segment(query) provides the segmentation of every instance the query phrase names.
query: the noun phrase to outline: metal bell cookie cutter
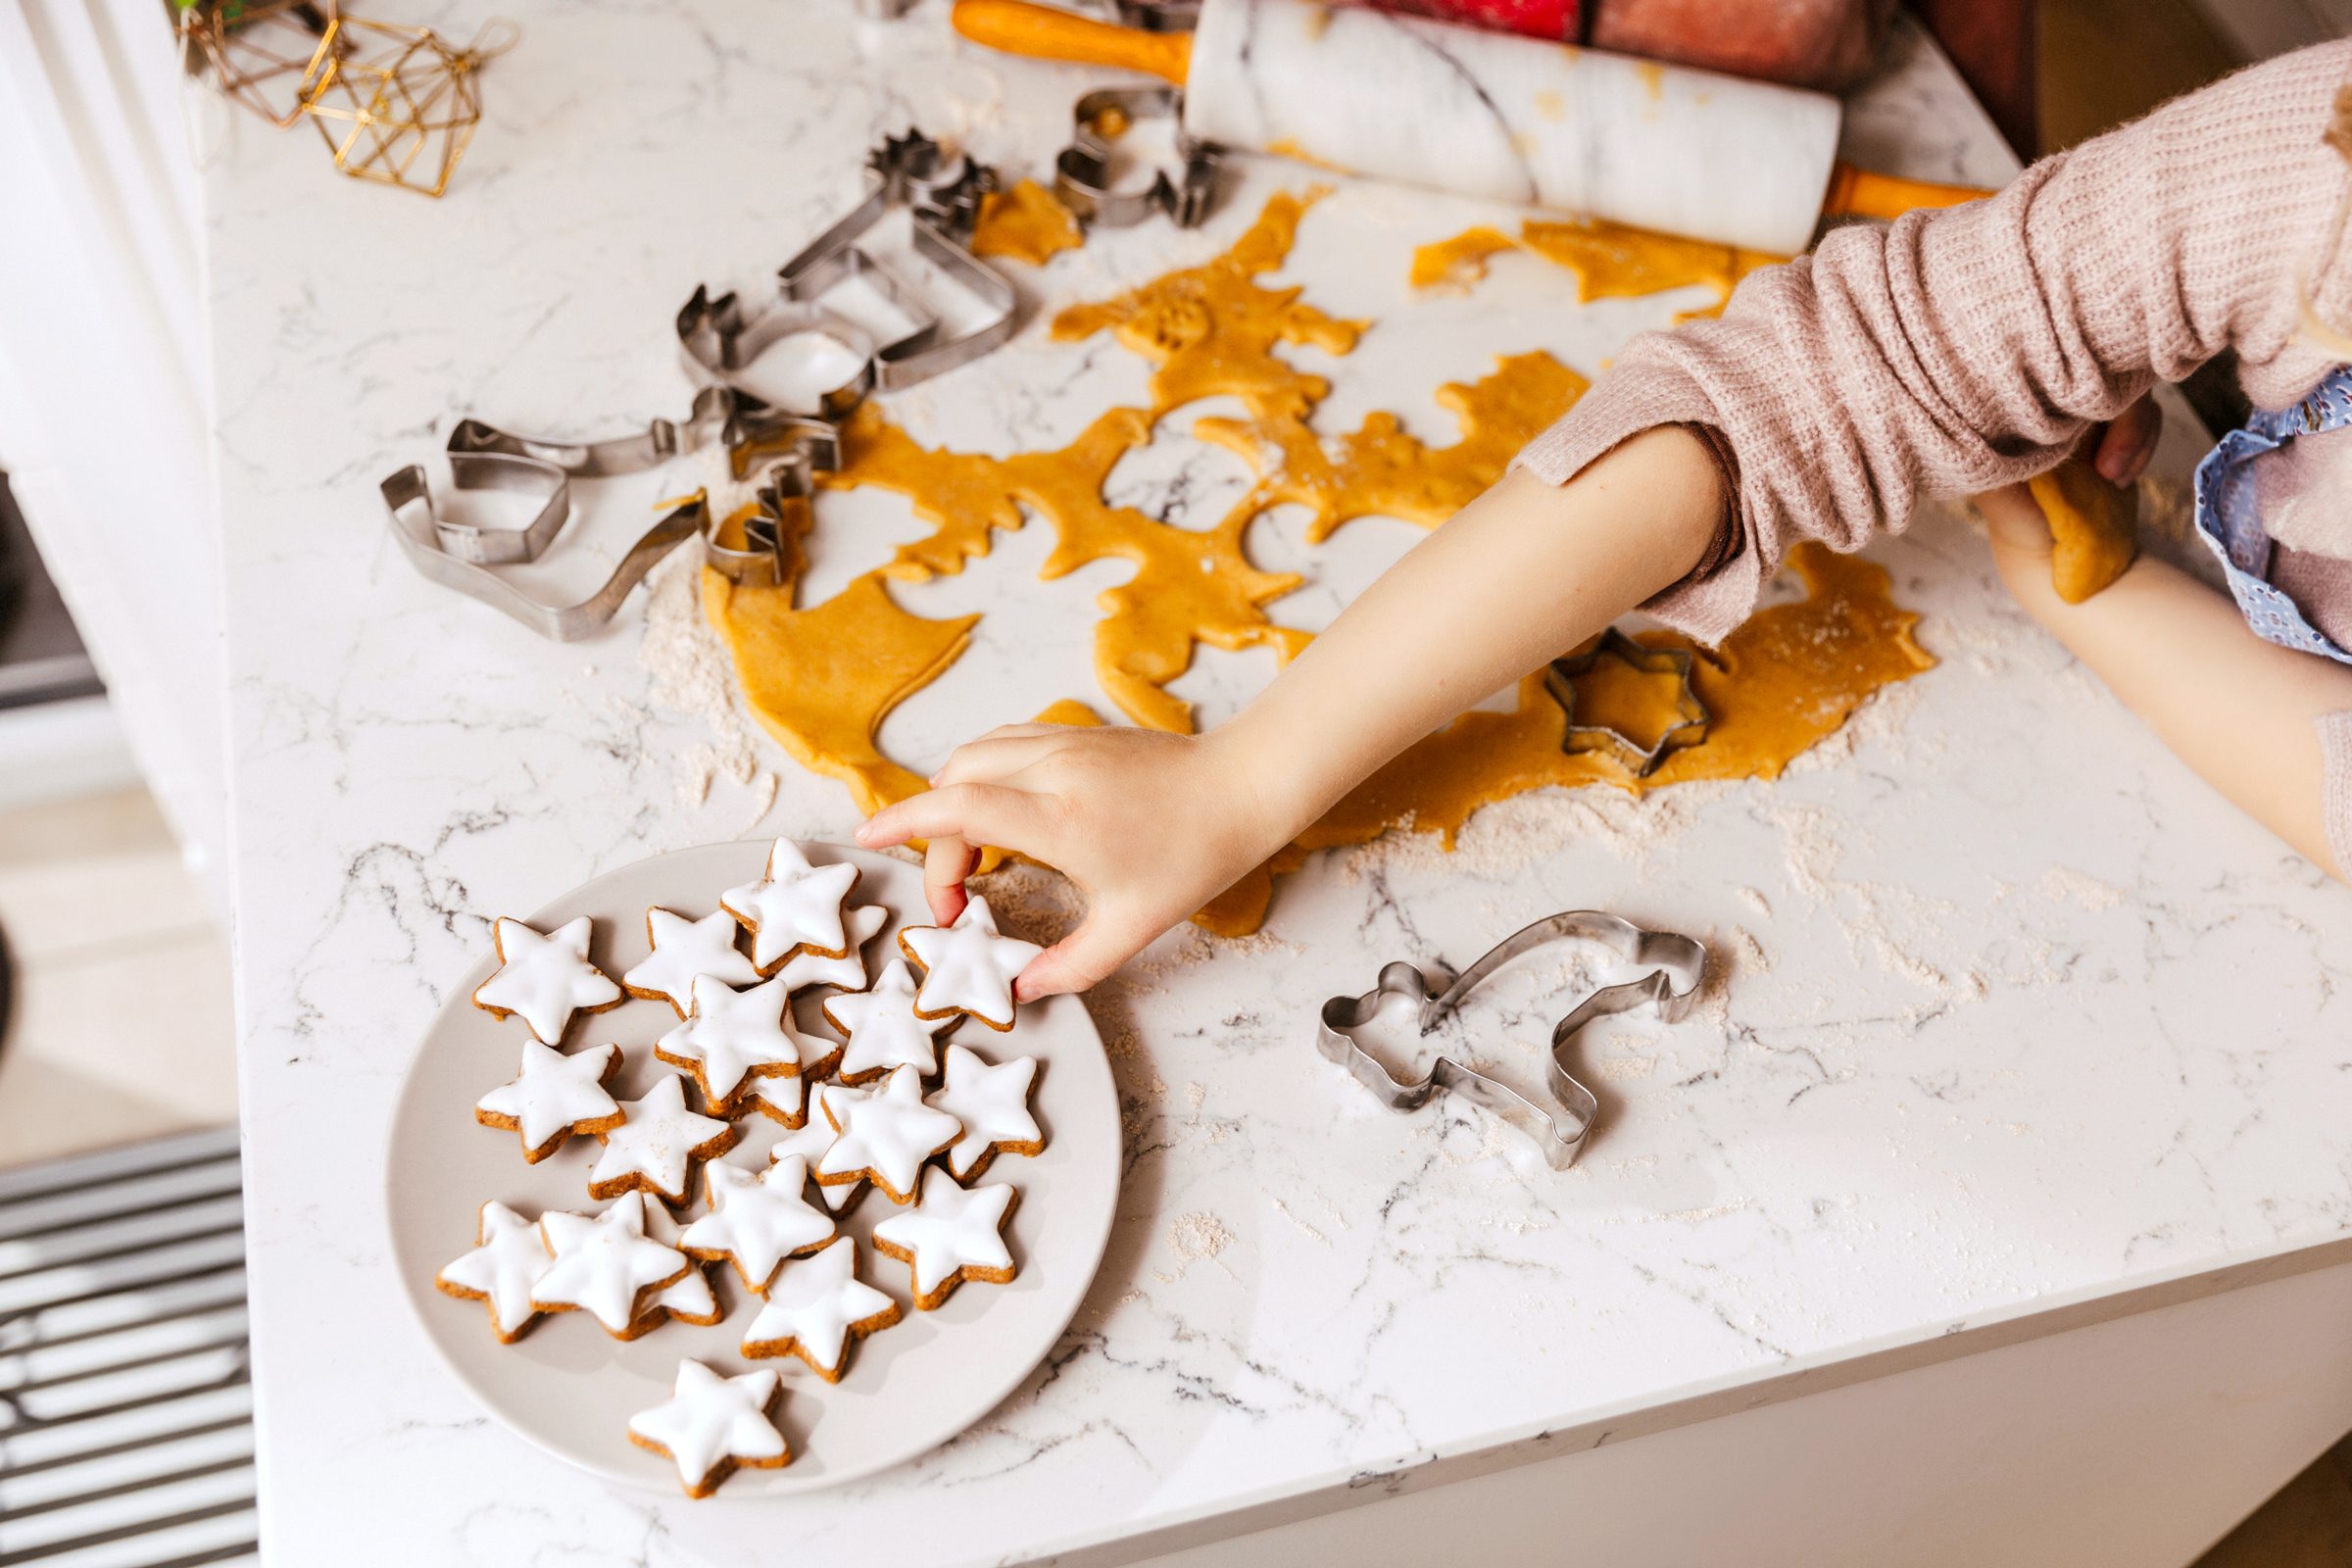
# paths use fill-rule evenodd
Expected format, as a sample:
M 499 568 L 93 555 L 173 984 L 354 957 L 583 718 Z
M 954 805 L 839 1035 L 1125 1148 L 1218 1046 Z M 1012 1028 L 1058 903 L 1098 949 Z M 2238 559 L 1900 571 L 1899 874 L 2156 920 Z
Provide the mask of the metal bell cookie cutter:
M 762 407 L 765 402 L 735 378 L 770 348 L 789 339 L 801 341 L 806 352 L 827 341 L 846 353 L 855 368 L 840 380 L 808 389 L 801 407 L 788 407 L 785 412 L 838 419 L 855 410 L 874 384 L 874 345 L 863 329 L 834 314 L 804 303 L 787 300 L 763 309 L 748 309 L 733 290 L 713 298 L 707 286 L 699 286 L 676 318 L 675 328 L 689 372 L 698 379 L 725 387 Z
M 1669 753 L 1705 740 L 1712 716 L 1690 681 L 1694 658 L 1689 649 L 1649 647 L 1610 626 L 1578 653 L 1552 661 L 1545 670 L 1546 689 L 1567 713 L 1567 726 L 1561 746 L 1570 753 L 1607 751 L 1638 778 L 1655 770 Z M 1604 655 L 1647 674 L 1671 674 L 1678 677 L 1677 721 L 1662 731 L 1653 743 L 1646 745 L 1612 726 L 1581 723 L 1577 720 L 1575 678 L 1586 675 Z
M 816 474 L 839 466 L 839 432 L 823 421 L 803 418 L 777 422 L 763 444 L 781 447 L 781 458 L 768 469 L 767 483 L 757 492 L 754 514 L 744 522 L 742 547 L 721 544 L 716 525 L 705 537 L 705 563 L 730 579 L 747 586 L 777 587 L 792 580 L 798 570 L 799 540 L 808 534 Z
M 1195 227 L 1204 220 L 1213 202 L 1222 153 L 1215 145 L 1194 139 L 1182 128 L 1182 93 L 1168 86 L 1097 89 L 1079 98 L 1073 108 L 1074 139 L 1055 159 L 1055 194 L 1083 221 L 1107 226 L 1131 226 L 1160 210 L 1180 227 Z M 1123 192 L 1110 189 L 1112 149 L 1098 125 L 1105 115 L 1116 112 L 1130 122 L 1143 119 L 1167 119 L 1175 123 L 1176 172 L 1158 169 L 1148 188 Z
M 569 478 L 564 467 L 540 458 L 510 453 L 457 451 L 448 457 L 458 490 L 508 490 L 545 497 L 534 521 L 520 529 L 488 529 L 439 517 L 423 466 L 410 465 L 381 481 L 380 488 L 394 537 L 413 565 L 428 579 L 486 603 L 545 637 L 558 642 L 577 641 L 601 629 L 656 563 L 678 545 L 707 531 L 710 514 L 706 499 L 699 493 L 669 513 L 633 544 L 604 584 L 588 598 L 571 606 L 551 606 L 535 600 L 488 568 L 490 564 L 536 560 L 569 514 Z
M 1381 969 L 1375 990 L 1357 997 L 1330 997 L 1319 1011 L 1317 1045 L 1324 1057 L 1344 1066 L 1392 1109 L 1411 1112 L 1442 1090 L 1457 1094 L 1516 1126 L 1536 1141 L 1553 1169 L 1571 1166 L 1598 1119 L 1598 1100 L 1568 1068 L 1568 1049 L 1577 1032 L 1593 1019 L 1655 1004 L 1660 1019 L 1672 1022 L 1684 1015 L 1701 981 L 1706 955 L 1703 945 L 1680 934 L 1646 929 L 1604 911 L 1577 910 L 1547 915 L 1506 938 L 1446 985 L 1407 960 L 1393 961 Z M 1503 965 L 1535 949 L 1565 938 L 1598 942 L 1646 971 L 1634 979 L 1598 987 L 1553 1025 L 1545 1075 L 1558 1111 L 1542 1106 L 1501 1082 L 1442 1054 L 1418 1078 L 1398 1079 L 1349 1032 L 1369 1022 L 1389 996 L 1412 997 L 1419 1004 L 1419 1032 L 1425 1036 L 1457 1008 L 1467 995 Z

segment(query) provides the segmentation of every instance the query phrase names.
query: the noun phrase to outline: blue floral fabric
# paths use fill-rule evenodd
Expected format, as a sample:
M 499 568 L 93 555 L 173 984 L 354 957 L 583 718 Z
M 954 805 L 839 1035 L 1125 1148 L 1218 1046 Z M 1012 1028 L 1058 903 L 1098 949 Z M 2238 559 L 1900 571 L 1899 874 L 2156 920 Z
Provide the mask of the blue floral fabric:
M 2194 474 L 2195 524 L 2199 535 L 2222 563 L 2233 597 L 2254 632 L 2272 643 L 2352 664 L 2352 654 L 2314 627 L 2292 600 L 2267 580 L 2274 545 L 2264 530 L 2255 503 L 2254 460 L 2304 434 L 2339 428 L 2352 423 L 2352 367 L 2338 368 L 2299 404 L 2280 412 L 2256 411 L 2244 427 L 2229 432 L 2199 464 Z

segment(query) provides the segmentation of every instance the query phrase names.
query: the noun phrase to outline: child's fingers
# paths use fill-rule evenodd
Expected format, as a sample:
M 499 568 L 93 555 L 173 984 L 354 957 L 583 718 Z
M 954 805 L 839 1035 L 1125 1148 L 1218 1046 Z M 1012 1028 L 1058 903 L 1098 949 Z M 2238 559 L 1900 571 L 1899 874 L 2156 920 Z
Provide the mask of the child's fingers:
M 1113 917 L 1097 910 L 1074 931 L 1030 961 L 1015 981 L 1016 1000 L 1026 1002 L 1053 995 L 1084 991 L 1099 983 L 1158 935 L 1159 928 L 1150 922 Z
M 957 838 L 969 843 L 987 843 L 1034 854 L 1039 850 L 1043 824 L 1040 801 L 1025 791 L 995 785 L 965 783 L 931 790 L 887 807 L 858 828 L 854 836 L 859 845 L 868 849 L 892 847 L 916 839 Z
M 924 867 L 925 897 L 934 918 L 940 925 L 951 925 L 961 914 L 968 900 L 963 884 L 978 862 L 979 851 L 959 837 L 941 835 L 930 839 L 926 846 Z
M 1040 736 L 990 735 L 957 747 L 929 781 L 934 788 L 962 783 L 998 782 L 1003 780 L 1052 751 L 1052 743 Z

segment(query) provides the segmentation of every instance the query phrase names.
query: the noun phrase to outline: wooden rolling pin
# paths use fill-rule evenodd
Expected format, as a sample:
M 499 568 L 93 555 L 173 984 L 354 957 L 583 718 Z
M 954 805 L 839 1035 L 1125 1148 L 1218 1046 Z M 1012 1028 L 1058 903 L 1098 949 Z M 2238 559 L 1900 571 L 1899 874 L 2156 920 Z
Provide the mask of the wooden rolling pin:
M 1838 164 L 1838 100 L 1821 94 L 1360 7 L 1331 7 L 1306 0 L 1202 0 L 1197 31 L 1152 33 L 1111 25 L 1025 0 L 956 0 L 954 25 L 973 41 L 1020 55 L 1140 70 L 1184 87 L 1184 127 L 1200 139 L 1476 197 L 1557 210 L 1783 256 L 1804 250 L 1824 210 L 1874 218 L 1975 199 L 1983 190 L 1895 179 Z

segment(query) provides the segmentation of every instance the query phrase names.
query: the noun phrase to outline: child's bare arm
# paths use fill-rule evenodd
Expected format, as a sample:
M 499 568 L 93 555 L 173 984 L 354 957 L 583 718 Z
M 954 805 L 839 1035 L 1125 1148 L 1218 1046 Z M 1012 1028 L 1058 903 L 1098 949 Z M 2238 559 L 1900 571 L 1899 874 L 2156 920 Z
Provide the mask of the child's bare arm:
M 868 848 L 927 839 L 926 880 L 936 917 L 954 918 L 979 843 L 1016 850 L 1071 875 L 1090 899 L 1084 925 L 1032 963 L 1019 984 L 1023 998 L 1087 988 L 1253 867 L 1406 745 L 1595 632 L 1691 570 L 1714 538 L 1725 501 L 1717 464 L 1704 443 L 1681 426 L 1662 426 L 1631 439 L 1561 487 L 1517 472 L 1506 476 L 1386 572 L 1240 715 L 1197 739 L 1133 729 L 1013 725 L 958 749 L 925 793 L 878 812 L 857 835 Z

